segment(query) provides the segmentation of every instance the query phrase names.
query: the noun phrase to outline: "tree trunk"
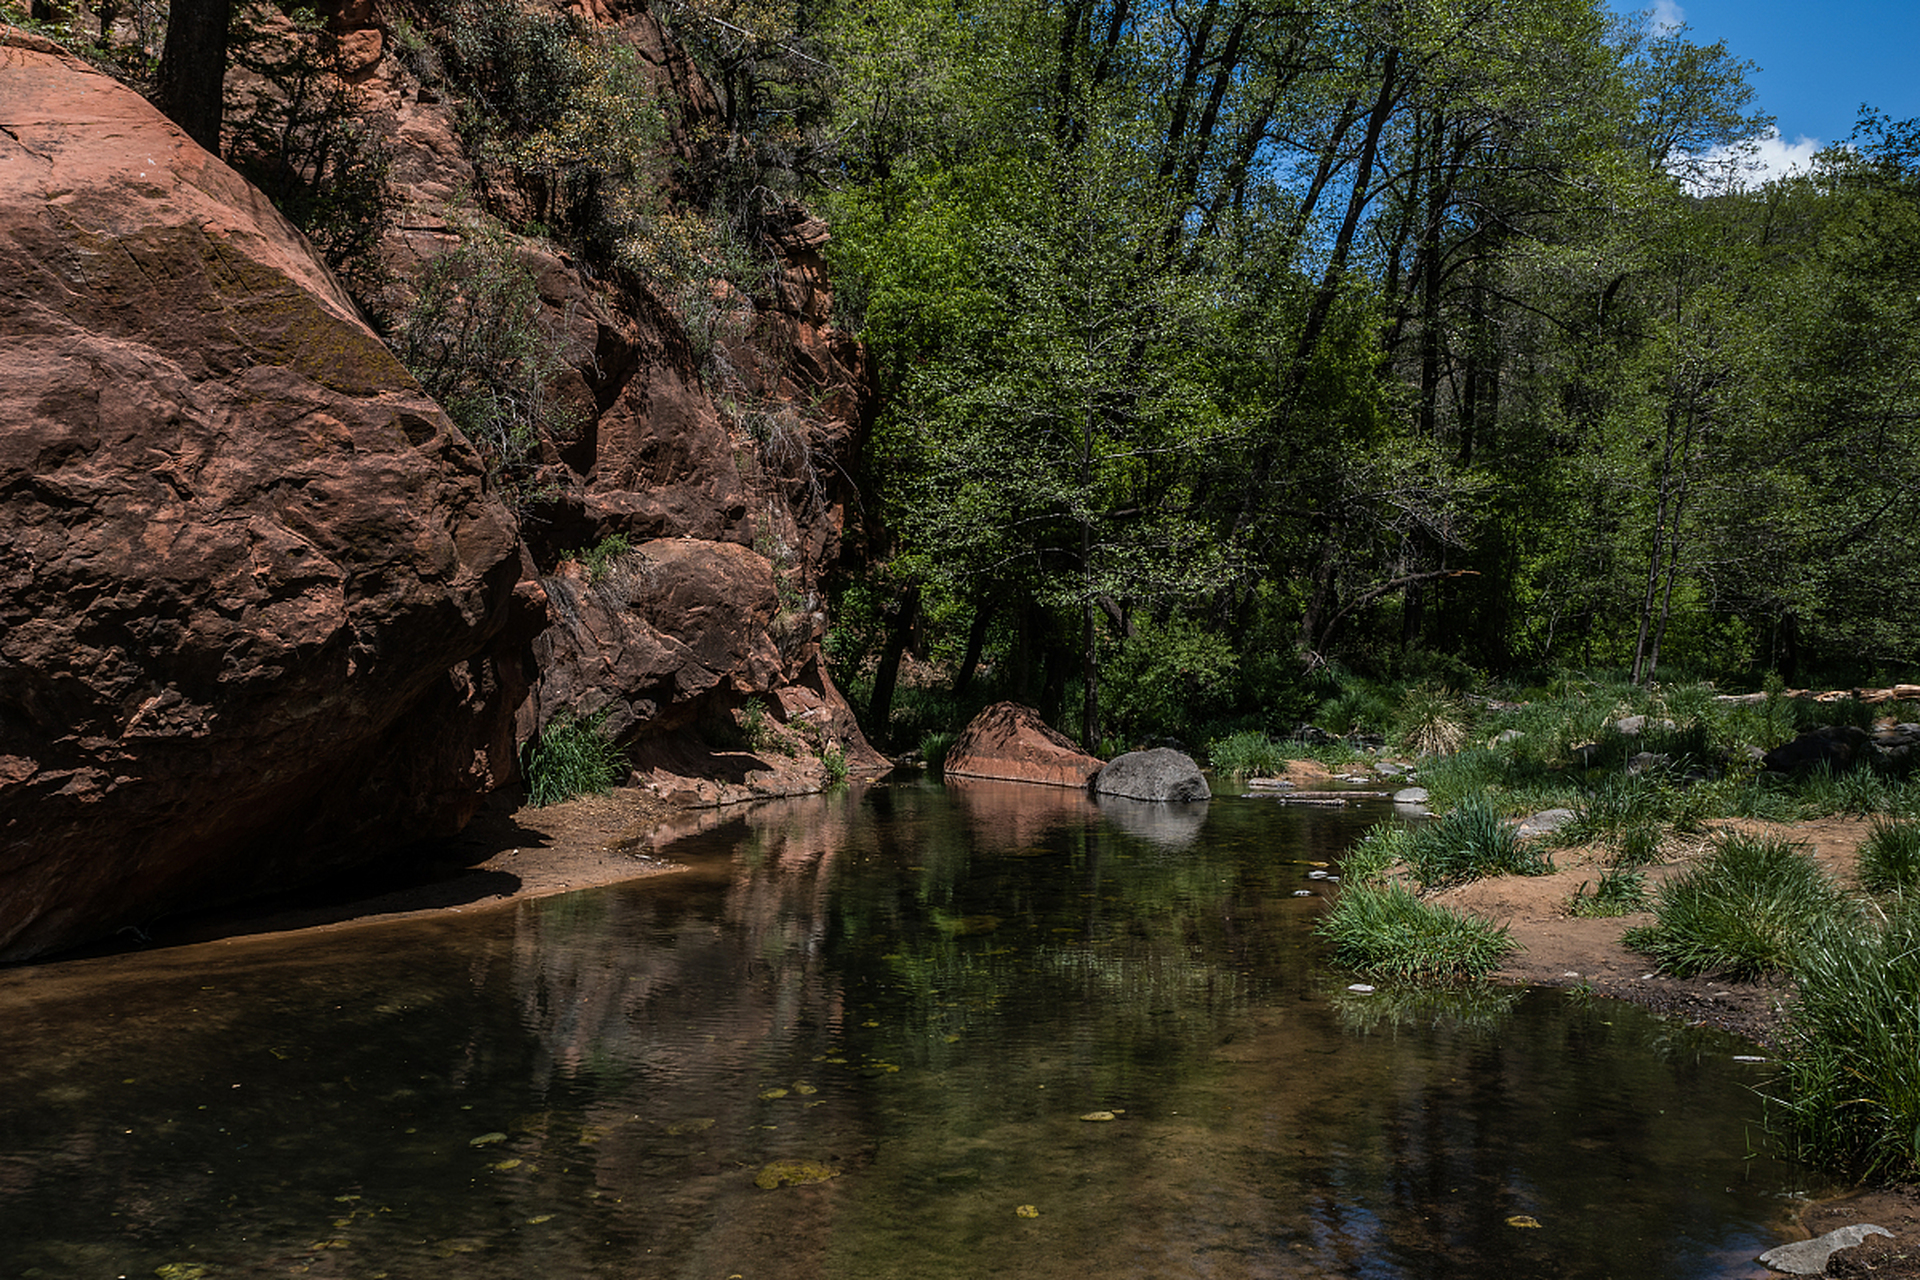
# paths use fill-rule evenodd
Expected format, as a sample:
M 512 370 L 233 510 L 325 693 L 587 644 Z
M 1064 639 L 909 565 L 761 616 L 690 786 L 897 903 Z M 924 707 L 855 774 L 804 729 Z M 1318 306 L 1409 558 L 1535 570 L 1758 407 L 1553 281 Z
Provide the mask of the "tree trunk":
M 155 104 L 203 148 L 218 157 L 224 106 L 224 86 L 232 0 L 172 0 L 165 41 L 156 77 Z
M 896 606 L 886 642 L 881 654 L 869 703 L 870 730 L 884 743 L 890 745 L 890 717 L 901 658 L 911 639 L 917 618 L 920 590 L 916 586 L 908 588 Z
M 995 608 L 984 590 L 976 602 L 969 630 L 966 650 L 963 662 L 954 682 L 954 693 L 961 696 L 968 690 L 976 674 Z

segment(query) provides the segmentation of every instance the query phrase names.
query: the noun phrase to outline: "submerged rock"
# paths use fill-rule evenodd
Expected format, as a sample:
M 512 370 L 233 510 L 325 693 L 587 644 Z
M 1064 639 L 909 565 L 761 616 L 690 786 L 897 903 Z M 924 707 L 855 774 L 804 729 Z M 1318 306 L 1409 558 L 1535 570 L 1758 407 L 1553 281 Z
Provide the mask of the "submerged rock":
M 754 1180 L 756 1186 L 763 1189 L 773 1189 L 783 1186 L 799 1186 L 823 1182 L 839 1177 L 839 1170 L 818 1161 L 799 1159 L 784 1159 L 771 1162 L 761 1168 Z

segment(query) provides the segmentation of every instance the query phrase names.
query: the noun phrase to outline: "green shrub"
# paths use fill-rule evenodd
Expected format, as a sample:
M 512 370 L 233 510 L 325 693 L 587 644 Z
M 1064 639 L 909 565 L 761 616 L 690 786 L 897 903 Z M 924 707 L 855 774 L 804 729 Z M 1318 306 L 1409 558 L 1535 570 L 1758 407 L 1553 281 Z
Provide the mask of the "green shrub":
M 592 547 L 566 553 L 562 558 L 576 560 L 585 569 L 589 583 L 597 583 L 604 579 L 619 561 L 631 552 L 632 548 L 629 540 L 625 535 L 616 533 L 606 537 Z
M 1606 870 L 1590 895 L 1587 891 L 1587 883 L 1583 882 L 1575 892 L 1568 906 L 1569 915 L 1584 918 L 1619 917 L 1646 909 L 1648 902 L 1645 872 L 1623 868 Z
M 449 225 L 460 230 L 460 245 L 432 260 L 418 276 L 416 297 L 398 333 L 400 357 L 428 393 L 441 404 L 481 453 L 505 500 L 516 509 L 537 497 L 536 477 L 542 437 L 570 439 L 577 422 L 550 390 L 554 379 L 567 367 L 565 335 L 544 317 L 534 274 L 502 231 L 484 219 L 449 217 Z
M 843 786 L 848 780 L 848 762 L 845 750 L 838 744 L 829 744 L 820 752 L 820 758 L 824 767 L 827 786 L 832 787 Z
M 1403 855 L 1410 870 L 1425 888 L 1447 886 L 1497 874 L 1540 875 L 1553 869 L 1537 848 L 1517 837 L 1515 829 L 1489 796 L 1473 794 L 1435 822 L 1414 830 Z
M 1314 724 L 1328 732 L 1339 735 L 1363 732 L 1385 733 L 1392 722 L 1392 708 L 1383 696 L 1370 687 L 1351 684 L 1333 697 L 1322 701 L 1315 715 Z
M 1796 995 L 1788 1009 L 1781 1044 L 1782 1070 L 1769 1101 L 1771 1116 L 1802 1160 L 1843 1170 L 1854 1177 L 1904 1181 L 1920 1176 L 1920 1014 L 1920 900 L 1901 896 L 1891 903 L 1882 921 L 1875 923 L 1829 919 L 1815 924 L 1797 950 Z
M 1791 971 L 1799 939 L 1810 926 L 1848 910 L 1837 889 L 1808 856 L 1783 840 L 1731 833 L 1720 838 L 1711 856 L 1661 888 L 1655 898 L 1656 923 L 1627 931 L 1623 941 L 1657 960 L 1661 968 L 1681 978 L 1716 973 L 1736 978 L 1751 978 Z
M 376 249 L 391 223 L 396 202 L 390 178 L 392 157 L 369 94 L 352 82 L 340 58 L 339 38 L 311 8 L 295 7 L 282 18 L 277 11 L 240 6 L 235 9 L 230 48 L 231 64 L 252 74 L 234 77 L 231 108 L 227 111 L 227 159 L 300 228 L 359 301 L 371 300 L 388 279 Z
M 1920 888 L 1920 822 L 1876 818 L 1859 852 L 1858 875 L 1863 886 L 1876 892 Z
M 1364 975 L 1416 981 L 1447 981 L 1482 978 L 1517 946 L 1503 927 L 1424 902 L 1403 883 L 1390 881 L 1346 883 L 1328 914 L 1317 924 L 1317 931 L 1331 943 L 1334 964 Z
M 449 73 L 464 90 L 460 127 L 474 153 L 493 166 L 506 166 L 529 179 L 536 219 L 607 255 L 657 181 L 651 170 L 665 134 L 665 123 L 647 87 L 645 73 L 633 49 L 595 33 L 590 24 L 553 9 L 544 11 L 508 0 L 428 0 L 444 24 L 442 46 Z
M 623 751 L 603 733 L 605 713 L 583 718 L 565 710 L 551 718 L 525 753 L 524 770 L 528 803 L 539 808 L 580 795 L 605 793 L 623 778 L 629 767 Z
M 1229 707 L 1237 676 L 1238 656 L 1230 639 L 1176 613 L 1164 625 L 1147 614 L 1135 620 L 1133 632 L 1101 671 L 1102 711 L 1116 734 L 1133 741 L 1160 738 L 1189 739 L 1197 725 Z
M 1382 881 L 1395 867 L 1404 863 L 1406 851 L 1414 835 L 1414 827 L 1398 822 L 1387 822 L 1373 826 L 1357 842 L 1350 846 L 1340 860 L 1339 867 L 1343 882 L 1348 885 Z

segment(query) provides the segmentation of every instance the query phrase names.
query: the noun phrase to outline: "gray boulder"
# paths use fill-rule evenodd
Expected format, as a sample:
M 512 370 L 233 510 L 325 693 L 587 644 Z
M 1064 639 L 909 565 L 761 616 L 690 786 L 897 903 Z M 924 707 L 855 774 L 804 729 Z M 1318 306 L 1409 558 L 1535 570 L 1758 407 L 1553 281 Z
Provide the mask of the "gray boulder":
M 1763 759 L 1764 767 L 1771 771 L 1792 774 L 1805 773 L 1823 764 L 1836 773 L 1844 772 L 1872 760 L 1873 742 L 1867 731 L 1851 725 L 1830 725 L 1805 732 L 1793 740 L 1767 752 Z
M 1089 785 L 1095 796 L 1111 796 L 1143 801 L 1188 802 L 1210 800 L 1210 789 L 1199 767 L 1191 757 L 1170 748 L 1157 748 L 1152 750 L 1122 754 L 1100 769 Z
M 1555 831 L 1575 819 L 1576 815 L 1574 810 L 1562 807 L 1539 811 L 1519 823 L 1516 829 L 1516 835 L 1521 838 L 1539 837 Z

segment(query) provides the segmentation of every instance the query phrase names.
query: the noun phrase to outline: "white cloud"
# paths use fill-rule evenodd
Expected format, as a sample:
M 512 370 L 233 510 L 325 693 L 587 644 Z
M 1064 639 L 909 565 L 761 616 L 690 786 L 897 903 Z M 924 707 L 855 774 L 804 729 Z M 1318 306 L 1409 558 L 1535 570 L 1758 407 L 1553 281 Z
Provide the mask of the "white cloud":
M 1669 168 L 1691 192 L 1701 194 L 1758 188 L 1767 182 L 1808 171 L 1813 157 L 1825 144 L 1804 135 L 1789 143 L 1771 128 L 1768 133 L 1733 144 L 1714 148 L 1702 154 L 1676 156 Z
M 1656 33 L 1667 31 L 1683 25 L 1685 21 L 1685 10 L 1672 0 L 1656 0 L 1649 12 L 1649 29 Z

